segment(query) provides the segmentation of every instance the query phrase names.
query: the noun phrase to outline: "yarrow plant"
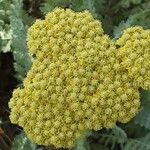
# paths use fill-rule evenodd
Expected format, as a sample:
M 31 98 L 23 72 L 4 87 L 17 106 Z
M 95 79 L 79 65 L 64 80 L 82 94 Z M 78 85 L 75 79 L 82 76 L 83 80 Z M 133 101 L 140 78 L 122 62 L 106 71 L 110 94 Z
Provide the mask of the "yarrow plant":
M 99 21 L 94 19 L 88 11 L 79 12 L 75 12 L 69 9 L 56 8 L 51 12 L 46 15 L 45 20 L 38 20 L 29 28 L 28 32 L 27 43 L 30 56 L 33 60 L 32 68 L 28 73 L 23 83 L 23 88 L 19 88 L 15 90 L 9 104 L 11 110 L 10 119 L 12 123 L 17 124 L 23 128 L 29 138 L 33 141 L 39 144 L 46 145 L 54 144 L 57 147 L 69 148 L 74 146 L 76 140 L 81 136 L 83 132 L 89 129 L 100 130 L 103 128 L 111 128 L 115 126 L 116 122 L 126 123 L 132 119 L 138 112 L 140 107 L 139 93 L 138 89 L 141 88 L 148 90 L 150 89 L 150 30 L 145 30 L 140 27 L 134 27 L 126 29 L 121 38 L 114 42 L 105 34 Z

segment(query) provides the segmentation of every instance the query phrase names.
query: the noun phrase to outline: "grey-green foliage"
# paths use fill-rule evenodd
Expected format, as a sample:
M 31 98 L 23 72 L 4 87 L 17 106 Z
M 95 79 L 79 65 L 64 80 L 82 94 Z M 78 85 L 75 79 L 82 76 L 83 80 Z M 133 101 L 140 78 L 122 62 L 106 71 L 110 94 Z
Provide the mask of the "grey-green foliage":
M 145 9 L 147 10 L 141 10 L 141 11 L 130 16 L 129 17 L 127 20 L 128 21 L 123 21 L 118 25 L 120 26 L 115 27 L 114 30 L 114 38 L 116 39 L 120 37 L 125 29 L 129 27 L 137 25 L 141 26 L 145 29 L 146 29 L 150 28 L 150 18 L 149 20 L 150 16 L 150 9 Z
M 10 24 L 9 14 L 11 10 L 10 11 L 11 7 L 11 0 L 0 0 L 0 51 L 5 53 L 6 52 L 11 51 L 12 41 L 12 30 Z M 33 20 L 33 18 L 27 15 L 27 14 L 22 8 L 22 14 L 21 12 L 23 20 L 23 21 L 26 25 L 30 25 Z
M 142 105 L 146 107 L 147 109 L 147 107 L 150 108 L 150 91 L 141 90 L 140 92 L 140 96 Z
M 116 39 L 120 37 L 125 29 L 132 26 L 137 26 L 135 25 L 140 26 L 141 26 L 145 29 L 146 29 L 150 28 L 150 18 L 149 20 L 150 16 L 150 9 L 145 9 L 147 10 L 143 10 L 138 13 L 136 13 L 130 16 L 129 17 L 127 20 L 128 21 L 123 21 L 118 25 L 120 26 L 114 27 L 114 38 Z
M 100 13 L 102 12 L 104 3 L 105 3 L 105 0 L 54 0 L 56 1 L 50 0 L 45 0 L 45 2 L 42 6 L 41 9 L 44 14 L 46 14 L 51 11 L 56 7 L 60 7 L 64 8 L 68 7 L 74 10 L 74 11 L 78 11 L 89 10 L 95 18 L 101 18 L 101 17 Z
M 134 7 L 140 7 L 144 4 L 149 2 L 149 0 L 119 0 L 117 4 L 117 7 L 127 8 L 131 8 L 132 9 Z M 147 6 L 146 5 L 146 7 L 147 7 Z
M 127 139 L 127 135 L 126 135 L 125 131 L 118 126 L 114 127 L 110 132 L 102 133 L 98 134 L 99 138 L 99 142 L 105 145 L 105 146 L 112 145 L 110 146 L 111 148 L 109 149 L 114 150 L 115 150 L 115 146 L 119 144 L 121 148 L 122 149 L 123 149 L 124 143 L 125 143 Z
M 150 133 L 149 133 L 145 136 L 141 138 L 128 138 L 126 134 L 123 129 L 122 129 L 119 127 L 118 127 L 113 128 L 111 132 L 107 133 L 100 134 L 99 142 L 103 143 L 105 146 L 109 146 L 111 150 L 116 150 L 116 146 L 117 144 L 120 148 L 118 149 L 125 150 L 150 150 Z
M 12 145 L 11 150 L 37 150 L 37 148 L 36 144 L 32 143 L 31 142 L 25 135 L 24 133 L 21 133 L 15 137 L 13 142 Z
M 120 0 L 119 2 L 119 6 L 127 8 L 134 4 L 135 5 L 137 5 L 141 3 L 143 1 L 141 0 Z
M 150 134 L 149 132 L 146 136 L 138 139 L 128 139 L 128 140 L 125 144 L 123 150 L 150 150 Z
M 9 21 L 8 12 L 10 8 L 10 0 L 1 0 L 0 3 L 0 51 L 3 52 L 7 52 L 11 50 L 11 35 L 12 33 L 9 25 Z
M 118 26 L 115 26 L 113 30 L 114 36 L 115 39 L 119 38 L 122 34 L 125 29 L 129 27 L 134 26 L 136 25 L 141 26 L 145 29 L 149 29 L 150 27 L 150 1 L 148 0 L 137 0 L 139 1 L 131 0 L 126 0 L 128 1 L 123 0 L 120 2 L 126 2 L 132 4 L 130 3 L 137 4 L 132 6 L 134 6 L 134 7 L 128 11 L 127 10 L 127 14 L 125 11 L 125 17 L 128 13 L 128 18 L 126 20 L 122 20 Z M 136 5 L 138 4 L 140 4 L 140 5 Z M 119 7 L 119 6 L 120 5 L 116 6 Z
M 141 102 L 143 107 L 141 109 L 140 113 L 135 117 L 134 121 L 135 123 L 140 125 L 140 126 L 144 127 L 149 130 L 150 130 L 150 91 L 146 91 L 142 90 L 141 93 Z
M 46 1 L 42 4 L 41 9 L 41 11 L 45 14 L 46 14 L 51 11 L 56 7 L 65 7 L 69 5 L 70 5 L 71 0 L 44 0 Z
M 14 65 L 16 73 L 17 72 L 16 76 L 20 82 L 21 81 L 22 81 L 24 77 L 25 77 L 28 70 L 30 69 L 31 65 L 31 61 L 27 51 L 26 40 L 26 34 L 27 26 L 23 24 L 22 13 L 23 13 L 22 8 L 22 0 L 13 0 L 13 2 L 11 6 L 10 13 L 10 24 L 12 32 L 12 42 L 13 42 L 12 46 L 13 50 L 13 54 L 15 62 Z
M 139 5 L 136 5 L 136 8 L 135 6 L 132 10 L 131 8 L 130 15 L 141 12 L 141 11 L 150 9 L 150 1 L 148 0 L 144 0 L 146 1 L 141 1 L 143 2 Z
M 12 37 L 12 31 L 9 25 L 5 25 L 5 26 L 3 29 L 1 26 L 0 33 L 0 51 L 5 52 L 3 53 L 10 51 L 11 51 Z
M 143 107 L 143 108 L 140 112 L 136 117 L 134 121 L 136 122 L 134 123 L 141 125 L 139 126 L 145 127 L 145 128 L 150 130 L 150 108 Z
M 105 14 L 105 9 L 107 0 L 95 0 L 95 4 L 94 2 L 95 6 L 95 9 L 98 16 L 98 19 L 102 20 L 102 19 Z
M 81 0 L 78 2 L 75 0 L 74 0 L 72 4 L 72 9 L 75 9 L 73 10 L 78 11 L 89 10 L 95 18 L 98 18 L 98 15 L 96 11 L 95 4 L 95 0 Z M 80 6 L 77 4 L 80 3 Z
M 76 143 L 74 148 L 72 149 L 75 150 L 91 150 L 90 147 L 89 143 L 88 142 L 87 138 L 93 134 L 93 132 L 89 130 L 87 131 L 85 131 L 82 135 L 77 141 L 77 143 Z
M 1 23 L 3 20 L 4 23 L 8 23 L 9 22 L 8 13 L 9 8 L 10 10 L 10 5 L 11 1 L 9 0 L 0 0 L 0 17 Z M 4 25 L 4 24 L 3 23 L 3 25 Z
M 75 11 L 78 11 L 89 10 L 95 18 L 100 19 L 102 19 L 102 17 L 105 5 L 106 0 L 77 0 L 80 2 L 80 6 L 79 6 L 77 1 L 75 0 L 72 2 L 72 6 Z
M 86 10 L 90 11 L 90 14 L 91 12 L 93 16 L 97 19 L 102 19 L 102 15 L 103 13 L 106 0 L 72 0 L 72 4 L 71 8 L 76 11 L 81 11 Z

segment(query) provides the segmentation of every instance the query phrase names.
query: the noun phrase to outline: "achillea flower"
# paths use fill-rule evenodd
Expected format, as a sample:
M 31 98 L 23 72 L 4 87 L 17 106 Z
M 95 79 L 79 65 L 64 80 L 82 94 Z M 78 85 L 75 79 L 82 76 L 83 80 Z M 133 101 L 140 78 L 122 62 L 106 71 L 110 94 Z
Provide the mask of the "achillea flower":
M 11 111 L 10 119 L 12 123 L 21 125 L 29 138 L 39 144 L 46 145 L 54 144 L 57 147 L 72 147 L 76 140 L 86 129 L 90 129 L 99 130 L 103 128 L 112 128 L 118 120 L 119 121 L 125 123 L 132 119 L 138 111 L 140 105 L 138 87 L 134 86 L 125 69 L 121 66 L 119 61 L 116 56 L 116 49 L 114 44 L 107 35 L 104 35 L 100 22 L 94 19 L 88 11 L 76 13 L 68 9 L 66 10 L 57 8 L 46 16 L 45 20 L 39 20 L 35 22 L 28 32 L 27 42 L 30 55 L 34 57 L 33 63 L 32 67 L 23 83 L 24 87 L 23 89 L 18 88 L 13 92 L 13 96 L 9 104 Z
M 125 30 L 121 38 L 120 38 L 116 41 L 116 45 L 120 46 L 117 53 L 117 58 L 121 60 L 121 63 L 122 67 L 128 70 L 128 75 L 132 78 L 135 85 L 135 86 L 140 87 L 141 87 L 146 90 L 149 90 L 150 88 L 150 30 L 145 30 L 141 27 L 132 27 Z

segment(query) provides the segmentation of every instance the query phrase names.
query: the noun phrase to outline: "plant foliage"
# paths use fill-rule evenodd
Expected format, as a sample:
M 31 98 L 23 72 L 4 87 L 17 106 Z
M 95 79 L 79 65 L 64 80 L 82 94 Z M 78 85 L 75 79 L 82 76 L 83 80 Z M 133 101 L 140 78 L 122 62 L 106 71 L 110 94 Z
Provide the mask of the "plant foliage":
M 14 140 L 11 150 L 36 150 L 37 146 L 29 141 L 29 139 L 24 135 L 26 134 L 22 133 L 18 135 L 17 135 Z
M 124 147 L 123 150 L 149 150 L 150 148 L 150 141 L 149 143 L 150 139 L 150 134 L 146 135 L 145 137 L 137 139 L 130 139 L 126 142 Z
M 0 51 L 5 52 L 7 52 L 11 50 L 11 35 L 12 33 L 9 25 L 9 21 L 8 12 L 10 8 L 10 1 L 8 0 L 1 0 L 0 3 Z
M 23 14 L 22 7 L 22 0 L 13 0 L 13 2 L 10 9 L 10 17 L 9 15 L 10 20 L 10 24 L 12 31 L 12 38 L 13 46 L 12 44 L 14 58 L 15 60 L 14 66 L 17 73 L 16 77 L 17 75 L 18 80 L 22 81 L 24 77 L 25 77 L 27 72 L 30 68 L 31 64 L 31 61 L 27 52 L 26 39 L 26 33 L 27 27 L 24 25 L 22 17 L 22 12 Z
M 145 128 L 150 130 L 150 109 L 148 108 L 143 108 L 139 114 L 139 116 L 138 114 L 136 118 L 135 119 L 135 123 L 141 125 L 139 126 L 145 127 Z
M 125 141 L 126 143 L 127 137 L 127 136 L 123 129 L 119 128 L 121 127 L 116 126 L 116 127 L 111 130 L 112 131 L 107 131 L 107 133 L 99 134 L 99 142 L 104 144 L 106 146 L 111 145 L 111 147 L 110 147 L 112 150 L 116 148 L 115 147 L 118 143 L 120 147 L 123 148 Z
M 100 12 L 101 14 L 102 12 L 102 11 L 104 7 L 103 7 L 105 3 L 105 0 L 71 0 L 73 1 L 69 0 L 55 0 L 57 1 L 49 0 L 45 0 L 45 2 L 46 3 L 42 4 L 41 9 L 44 14 L 45 14 L 51 11 L 56 7 L 70 8 L 76 11 L 79 11 L 88 10 L 92 13 L 95 18 L 101 18 Z

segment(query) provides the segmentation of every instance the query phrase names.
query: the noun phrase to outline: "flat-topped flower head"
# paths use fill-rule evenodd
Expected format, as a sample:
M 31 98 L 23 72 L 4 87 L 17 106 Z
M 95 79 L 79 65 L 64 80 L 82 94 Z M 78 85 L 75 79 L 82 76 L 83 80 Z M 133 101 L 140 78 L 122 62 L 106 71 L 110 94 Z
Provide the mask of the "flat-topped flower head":
M 120 38 L 116 41 L 116 45 L 120 46 L 119 50 L 118 48 L 117 58 L 121 60 L 121 65 L 128 70 L 128 72 L 129 76 L 133 79 L 133 83 L 138 87 L 140 87 L 146 90 L 150 90 L 150 30 L 145 30 L 141 27 L 132 27 L 125 30 L 121 38 Z
M 120 62 L 116 57 L 116 50 L 115 45 L 108 36 L 104 34 L 100 22 L 94 19 L 88 11 L 80 12 L 74 12 L 68 9 L 66 10 L 57 8 L 46 16 L 45 20 L 38 20 L 32 25 L 28 32 L 27 42 L 30 55 L 35 57 L 34 58 L 32 67 L 23 83 L 24 87 L 21 89 L 19 88 L 14 91 L 12 99 L 10 101 L 9 106 L 11 109 L 11 113 L 10 118 L 12 123 L 19 124 L 24 130 L 29 138 L 39 144 L 46 145 L 54 144 L 57 147 L 72 147 L 77 139 L 85 130 L 90 129 L 99 130 L 103 128 L 111 128 L 115 125 L 117 121 L 125 123 L 131 120 L 137 113 L 140 105 L 138 88 L 134 86 L 125 69 L 121 68 Z
M 36 55 L 34 56 L 40 57 L 42 54 L 48 56 L 46 55 L 51 55 L 65 52 L 74 53 L 75 50 L 77 46 L 81 49 L 82 49 L 83 42 L 82 38 L 87 40 L 86 42 L 95 38 L 95 40 L 99 40 L 98 38 L 103 34 L 103 30 L 101 26 L 101 23 L 93 18 L 91 14 L 87 11 L 76 13 L 69 9 L 65 9 L 67 10 L 57 8 L 46 16 L 45 20 L 37 20 L 30 28 L 28 32 L 28 34 L 27 43 L 29 48 L 29 52 L 31 56 Z M 89 46 L 91 46 L 87 44 L 92 44 L 90 43 L 85 43 Z

